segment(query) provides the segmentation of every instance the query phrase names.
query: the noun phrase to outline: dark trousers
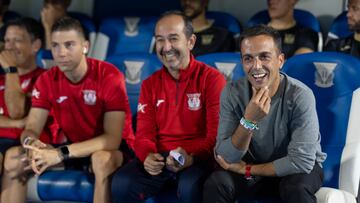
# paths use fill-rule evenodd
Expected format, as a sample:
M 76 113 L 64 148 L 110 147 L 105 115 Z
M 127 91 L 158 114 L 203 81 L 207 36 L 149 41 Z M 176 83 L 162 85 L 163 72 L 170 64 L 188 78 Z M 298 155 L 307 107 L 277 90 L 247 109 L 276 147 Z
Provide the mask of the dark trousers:
M 256 177 L 250 180 L 246 180 L 243 175 L 223 170 L 219 170 L 212 173 L 206 181 L 204 185 L 203 202 L 210 203 L 220 203 L 235 202 L 236 200 L 239 202 L 247 202 L 255 199 L 274 198 L 281 198 L 282 201 L 288 203 L 316 203 L 316 197 L 314 195 L 321 186 L 323 181 L 323 172 L 321 167 L 316 163 L 310 174 L 303 174 L 305 173 L 289 175 L 284 177 Z
M 118 203 L 124 202 L 125 203 L 131 203 L 144 202 L 144 200 L 157 194 L 171 183 L 177 183 L 177 198 L 182 202 L 192 203 L 191 202 L 197 203 L 202 201 L 202 188 L 206 174 L 205 168 L 200 165 L 194 165 L 181 171 L 178 173 L 174 173 L 164 168 L 161 174 L 154 176 L 147 173 L 144 168 L 142 163 L 138 159 L 134 159 L 124 166 L 119 169 L 114 175 L 112 179 L 111 189 L 112 201 Z

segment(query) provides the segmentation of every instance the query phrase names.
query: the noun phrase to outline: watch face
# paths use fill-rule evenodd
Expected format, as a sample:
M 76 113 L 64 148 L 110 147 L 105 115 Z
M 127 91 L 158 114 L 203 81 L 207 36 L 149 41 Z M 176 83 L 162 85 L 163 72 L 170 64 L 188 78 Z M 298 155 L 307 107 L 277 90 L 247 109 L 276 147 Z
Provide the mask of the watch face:
M 8 67 L 10 68 L 3 69 L 5 73 L 17 73 L 18 72 L 16 67 Z

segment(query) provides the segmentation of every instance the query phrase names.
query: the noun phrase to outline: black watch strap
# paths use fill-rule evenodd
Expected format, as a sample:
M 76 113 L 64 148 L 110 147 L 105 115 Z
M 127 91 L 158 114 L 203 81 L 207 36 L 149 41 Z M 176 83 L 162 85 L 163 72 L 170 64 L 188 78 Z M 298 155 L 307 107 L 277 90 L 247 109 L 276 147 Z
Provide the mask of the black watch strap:
M 18 71 L 16 67 L 10 66 L 12 67 L 6 68 L 4 68 L 4 72 L 7 73 L 17 73 Z
M 70 154 L 68 148 L 68 146 L 66 145 L 59 147 L 59 149 L 61 153 L 63 160 L 64 162 L 64 160 L 68 160 L 70 158 Z

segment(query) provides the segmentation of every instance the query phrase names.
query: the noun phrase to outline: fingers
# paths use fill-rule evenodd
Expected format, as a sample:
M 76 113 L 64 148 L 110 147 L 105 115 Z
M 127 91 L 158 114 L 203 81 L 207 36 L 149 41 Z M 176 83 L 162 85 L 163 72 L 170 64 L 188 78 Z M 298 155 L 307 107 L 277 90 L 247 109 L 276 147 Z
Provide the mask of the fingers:
M 161 173 L 162 172 L 162 168 L 165 166 L 164 159 L 160 154 L 156 153 L 154 154 L 149 154 L 147 158 L 145 159 L 144 164 L 144 168 L 149 174 L 153 175 L 157 175 Z
M 166 168 L 171 171 L 176 172 L 180 171 L 182 167 L 180 165 L 173 157 L 169 156 L 168 156 L 166 160 Z
M 25 144 L 23 144 L 23 147 L 26 149 L 33 150 L 38 152 L 42 150 L 37 147 L 31 145 Z
M 217 155 L 216 158 L 215 158 L 218 163 L 223 169 L 228 170 L 229 168 L 229 164 L 221 157 L 223 156 Z
M 153 154 L 157 161 L 164 161 L 164 157 L 160 154 L 157 153 Z

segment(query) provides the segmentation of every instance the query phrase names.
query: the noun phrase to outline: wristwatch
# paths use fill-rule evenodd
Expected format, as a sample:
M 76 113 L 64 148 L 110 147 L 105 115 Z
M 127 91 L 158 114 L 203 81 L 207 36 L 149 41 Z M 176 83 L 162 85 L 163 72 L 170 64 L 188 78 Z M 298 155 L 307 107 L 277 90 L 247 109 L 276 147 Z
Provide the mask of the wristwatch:
M 58 148 L 61 156 L 62 156 L 62 160 L 65 161 L 63 160 L 68 160 L 70 158 L 69 149 L 68 151 L 68 146 L 64 145 L 65 146 L 62 146 Z
M 7 73 L 17 73 L 18 71 L 16 67 L 11 66 L 8 68 L 3 68 L 4 72 Z

